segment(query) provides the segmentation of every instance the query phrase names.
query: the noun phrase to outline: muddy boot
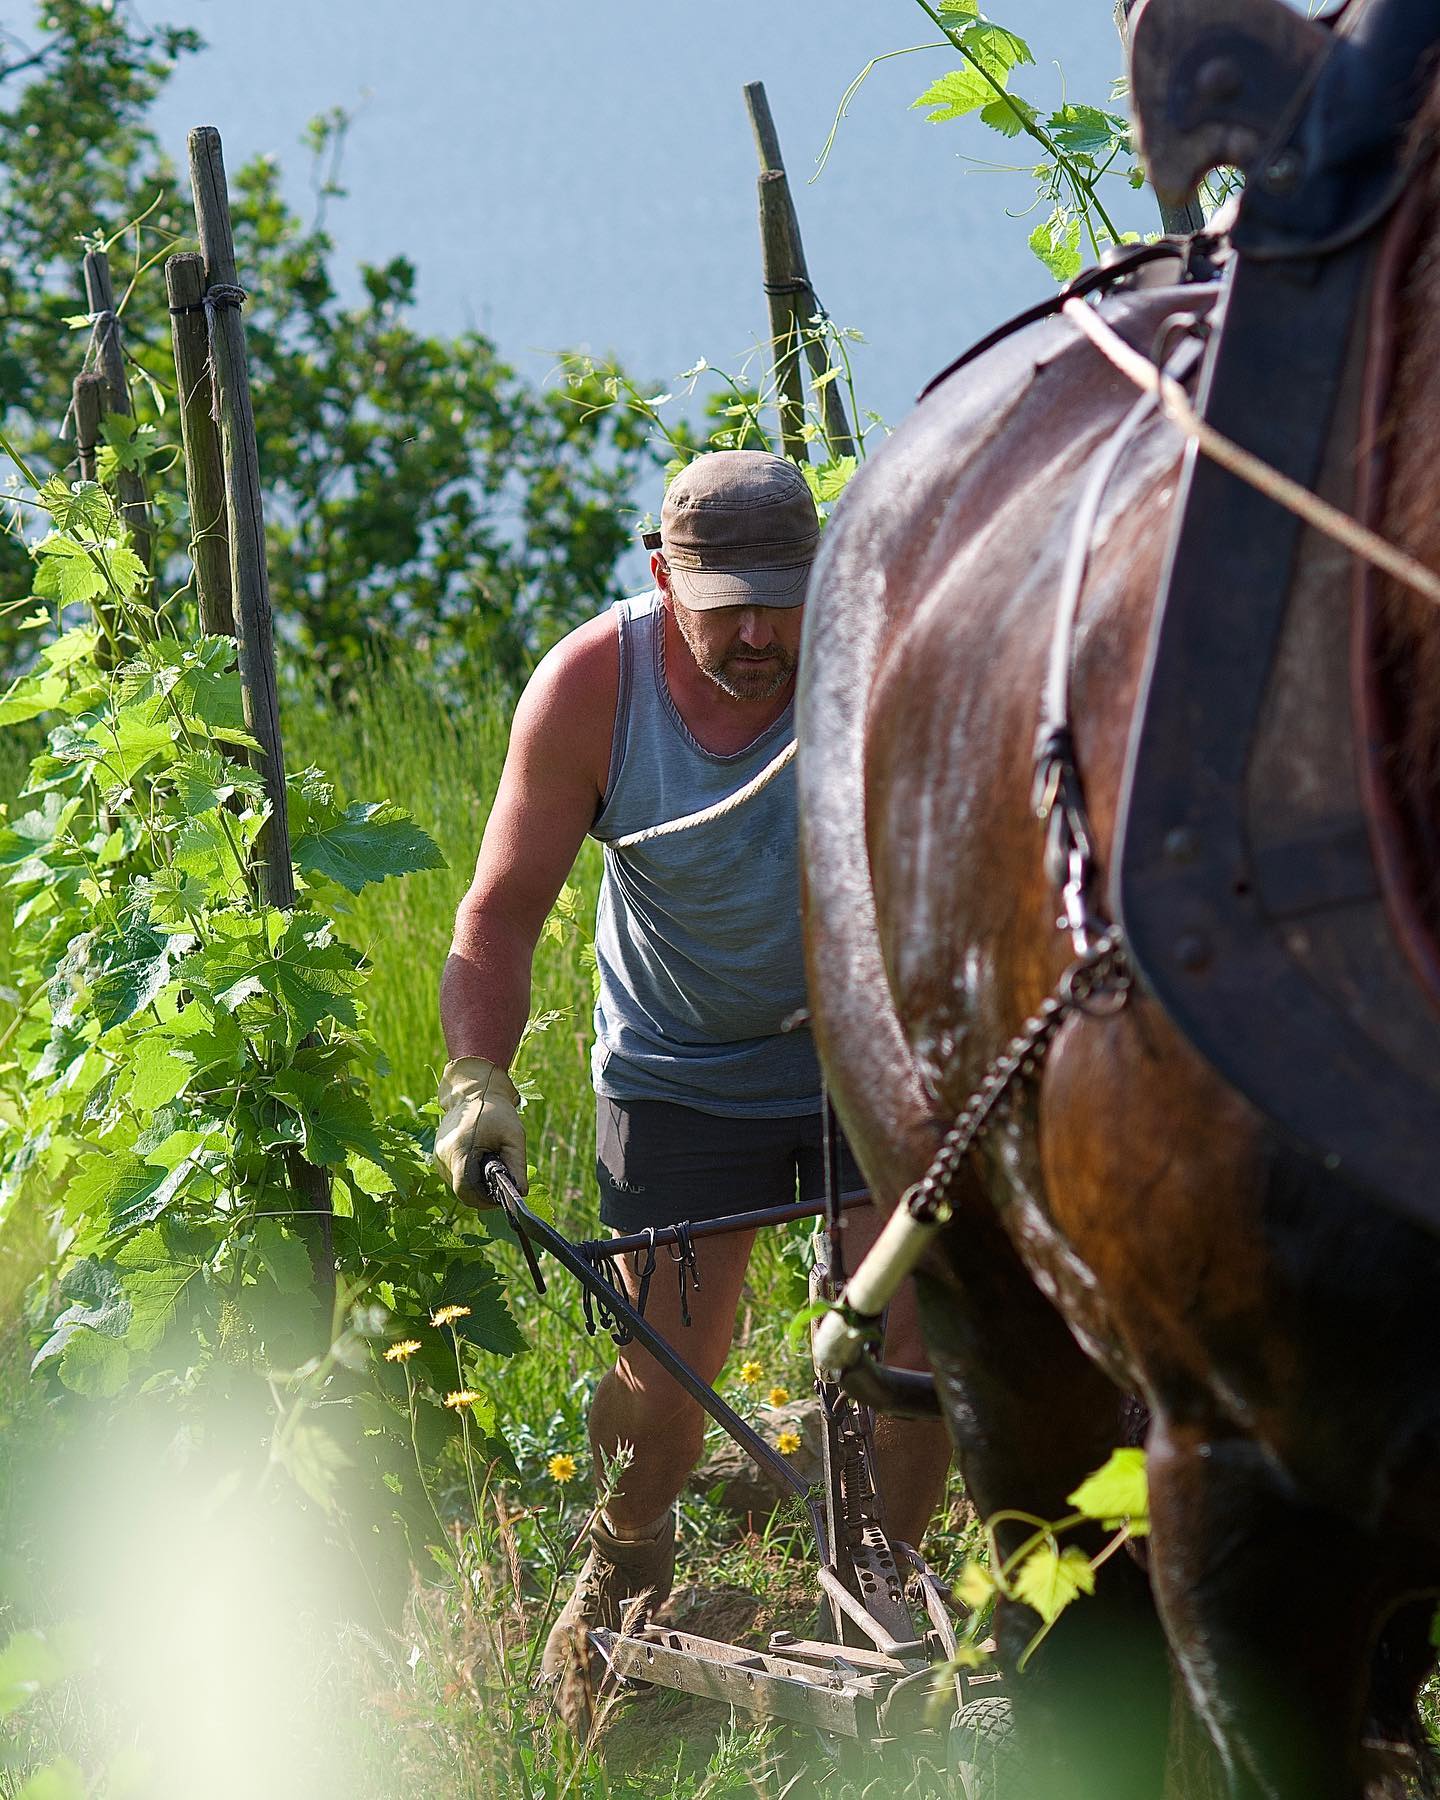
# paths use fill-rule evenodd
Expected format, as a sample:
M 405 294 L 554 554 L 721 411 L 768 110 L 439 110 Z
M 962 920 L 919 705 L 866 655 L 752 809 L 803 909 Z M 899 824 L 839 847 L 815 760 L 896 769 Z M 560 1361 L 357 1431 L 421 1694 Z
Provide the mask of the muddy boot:
M 605 1665 L 587 1637 L 591 1629 L 638 1631 L 670 1594 L 673 1580 L 675 1545 L 674 1515 L 672 1509 L 642 1538 L 618 1537 L 600 1515 L 590 1531 L 591 1548 L 571 1594 L 549 1633 L 540 1664 L 542 1675 L 555 1683 L 554 1705 L 561 1718 L 583 1742 L 594 1724 Z

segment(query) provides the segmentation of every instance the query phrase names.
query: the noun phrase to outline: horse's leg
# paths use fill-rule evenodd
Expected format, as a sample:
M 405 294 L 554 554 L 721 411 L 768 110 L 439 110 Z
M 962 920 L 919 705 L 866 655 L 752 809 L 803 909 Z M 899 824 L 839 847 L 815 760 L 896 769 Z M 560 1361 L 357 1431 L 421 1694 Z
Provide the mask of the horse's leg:
M 959 1204 L 940 1253 L 917 1282 L 923 1327 L 968 1492 L 984 1517 L 1011 1507 L 1050 1520 L 1070 1511 L 1066 1497 L 1120 1442 L 1123 1397 L 1085 1356 L 1029 1277 L 987 1199 L 976 1191 Z M 1163 1785 L 1170 1686 L 1169 1663 L 1144 1572 L 1123 1555 L 1101 1568 L 1096 1593 L 1067 1609 L 1021 1674 L 1016 1665 L 1041 1623 L 1030 1608 L 1003 1602 L 997 1610 L 996 1633 L 1013 1707 L 1024 1773 L 1024 1800 L 1159 1800 Z M 1009 1524 L 997 1531 L 1002 1553 L 1016 1549 L 1029 1529 Z
M 1151 1579 L 1187 1684 L 1226 1761 L 1233 1800 L 1361 1800 L 1364 1787 L 1358 1750 L 1369 1679 L 1369 1650 L 1384 1603 L 1376 1584 L 1375 1561 L 1352 1524 L 1330 1511 L 1303 1503 L 1259 1447 L 1236 1437 L 1215 1438 L 1156 1418 L 1150 1435 Z
M 1426 1797 L 1440 1793 L 1440 1765 L 1418 1713 L 1418 1692 L 1436 1664 L 1432 1634 L 1436 1606 L 1432 1598 L 1404 1603 L 1385 1624 L 1372 1661 L 1365 1729 L 1366 1738 L 1399 1752 L 1400 1759 L 1411 1763 L 1419 1789 L 1392 1788 L 1395 1792 L 1410 1791 Z

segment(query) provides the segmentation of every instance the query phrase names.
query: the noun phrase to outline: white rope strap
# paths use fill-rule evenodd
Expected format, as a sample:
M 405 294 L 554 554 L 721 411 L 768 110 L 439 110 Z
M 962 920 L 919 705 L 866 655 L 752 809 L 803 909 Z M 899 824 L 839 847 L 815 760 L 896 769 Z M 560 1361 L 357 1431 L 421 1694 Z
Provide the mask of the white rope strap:
M 1135 385 L 1156 395 L 1165 416 L 1212 460 L 1347 549 L 1436 604 L 1440 604 L 1440 577 L 1413 557 L 1214 429 L 1196 414 L 1183 387 L 1126 342 L 1095 310 L 1080 300 L 1070 300 L 1062 310 L 1071 323 Z
M 660 838 L 679 833 L 721 819 L 750 801 L 775 780 L 796 754 L 797 744 L 793 738 L 776 757 L 750 781 L 722 800 L 704 809 L 609 841 L 609 848 L 616 850 L 630 849 Z

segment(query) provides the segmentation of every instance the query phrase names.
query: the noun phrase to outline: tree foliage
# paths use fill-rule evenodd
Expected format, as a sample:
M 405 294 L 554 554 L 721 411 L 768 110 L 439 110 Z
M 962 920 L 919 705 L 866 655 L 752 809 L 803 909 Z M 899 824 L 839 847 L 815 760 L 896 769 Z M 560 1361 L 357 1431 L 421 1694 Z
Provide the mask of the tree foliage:
M 232 205 L 239 276 L 250 292 L 246 321 L 269 534 L 272 596 L 282 638 L 337 680 L 361 653 L 383 653 L 400 638 L 451 660 L 469 656 L 517 673 L 536 649 L 617 595 L 616 560 L 634 539 L 626 514 L 639 471 L 650 461 L 642 426 L 622 412 L 585 406 L 523 380 L 478 332 L 443 337 L 414 324 L 416 269 L 404 257 L 360 268 L 359 298 L 342 300 L 324 209 L 343 195 L 336 178 L 346 121 L 338 111 L 314 122 L 308 135 L 320 205 L 308 222 L 285 201 L 279 166 L 263 158 L 231 173 Z M 189 202 L 147 122 L 148 109 L 179 59 L 200 47 L 194 32 L 147 26 L 105 0 L 46 0 L 31 43 L 0 33 L 0 312 L 7 321 L 0 361 L 0 402 L 7 432 L 43 467 L 60 468 L 68 455 L 58 436 L 85 341 L 73 325 L 84 304 L 79 268 L 84 245 L 107 245 L 123 291 L 131 272 L 173 248 L 193 248 Z M 121 302 L 138 410 L 149 420 L 174 386 L 163 284 L 140 280 Z M 187 530 L 183 515 L 165 522 L 161 546 L 178 585 Z M 0 580 L 13 593 L 22 551 L 0 546 Z M 9 629 L 0 648 L 13 664 L 24 646 Z

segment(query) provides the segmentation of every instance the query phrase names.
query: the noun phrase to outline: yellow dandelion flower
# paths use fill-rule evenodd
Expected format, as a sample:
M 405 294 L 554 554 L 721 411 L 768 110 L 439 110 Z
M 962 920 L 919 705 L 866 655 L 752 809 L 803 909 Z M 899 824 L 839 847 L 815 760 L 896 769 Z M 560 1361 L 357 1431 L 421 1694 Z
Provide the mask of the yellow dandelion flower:
M 791 1456 L 800 1449 L 802 1441 L 800 1434 L 793 1430 L 787 1430 L 780 1433 L 777 1439 L 777 1448 L 782 1455 Z
M 741 1383 L 748 1386 L 754 1386 L 763 1378 L 764 1372 L 763 1365 L 757 1360 L 752 1359 L 742 1362 L 738 1372 L 738 1377 Z
M 407 1361 L 422 1348 L 420 1341 L 413 1339 L 404 1339 L 393 1344 L 384 1351 L 385 1360 L 399 1364 Z
M 466 1410 L 475 1404 L 482 1397 L 477 1393 L 470 1390 L 460 1390 L 449 1393 L 445 1398 L 444 1406 L 458 1412 Z
M 790 1398 L 789 1389 L 778 1385 L 770 1389 L 767 1397 L 769 1405 L 773 1407 L 780 1407 L 786 1405 Z
M 577 1473 L 577 1463 L 575 1457 L 568 1453 L 558 1453 L 550 1458 L 547 1465 L 547 1471 L 553 1481 L 562 1486 L 571 1481 Z
M 432 1316 L 431 1321 L 432 1325 L 438 1328 L 442 1328 L 471 1315 L 471 1310 L 467 1305 L 451 1304 L 439 1308 Z

